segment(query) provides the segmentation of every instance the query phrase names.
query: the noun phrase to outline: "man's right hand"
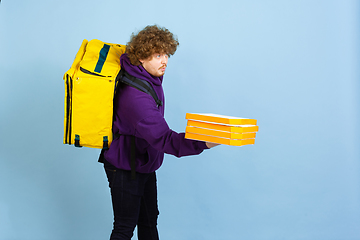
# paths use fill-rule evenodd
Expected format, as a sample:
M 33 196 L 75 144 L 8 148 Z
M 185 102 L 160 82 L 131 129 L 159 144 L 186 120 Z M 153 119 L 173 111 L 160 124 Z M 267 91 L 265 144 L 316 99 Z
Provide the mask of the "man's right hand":
M 206 142 L 206 145 L 209 149 L 216 146 L 220 145 L 220 144 L 208 142 Z

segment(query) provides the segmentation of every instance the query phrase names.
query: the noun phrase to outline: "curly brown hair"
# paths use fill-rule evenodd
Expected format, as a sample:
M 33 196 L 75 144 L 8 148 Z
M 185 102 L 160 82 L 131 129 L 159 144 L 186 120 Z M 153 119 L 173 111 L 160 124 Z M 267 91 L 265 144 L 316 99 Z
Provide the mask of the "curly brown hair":
M 130 40 L 127 44 L 126 49 L 126 53 L 127 53 L 131 63 L 132 64 L 137 66 L 141 64 L 139 60 L 147 59 L 155 53 L 173 55 L 175 52 L 179 43 L 176 36 L 175 36 L 166 28 L 155 25 L 150 25 L 152 26 L 147 26 L 142 30 L 136 34 L 132 33 Z

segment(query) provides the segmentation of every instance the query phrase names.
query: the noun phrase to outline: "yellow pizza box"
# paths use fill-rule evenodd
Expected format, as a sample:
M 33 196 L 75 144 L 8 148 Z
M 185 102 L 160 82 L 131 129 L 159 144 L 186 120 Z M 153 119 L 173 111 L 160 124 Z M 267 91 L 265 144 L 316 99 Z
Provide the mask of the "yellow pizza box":
M 218 123 L 236 125 L 256 125 L 257 121 L 256 119 L 242 118 L 235 117 L 222 115 L 206 113 L 207 114 L 193 113 L 186 113 L 186 119 L 191 120 L 203 121 L 207 122 Z
M 235 133 L 224 131 L 215 130 L 203 128 L 188 126 L 186 128 L 186 132 L 204 135 L 219 137 L 227 138 L 232 139 L 245 139 L 254 138 L 256 137 L 256 133 L 255 132 L 245 133 Z
M 190 139 L 202 141 L 228 145 L 237 146 L 250 145 L 255 143 L 255 139 L 241 139 L 243 140 L 225 138 L 210 136 L 205 135 L 197 134 L 186 132 L 185 134 L 185 138 Z
M 254 125 L 236 125 L 220 124 L 216 124 L 207 122 L 203 122 L 199 121 L 188 120 L 187 123 L 188 127 L 189 126 L 204 128 L 216 130 L 223 131 L 238 133 L 257 132 L 259 128 L 258 126 Z

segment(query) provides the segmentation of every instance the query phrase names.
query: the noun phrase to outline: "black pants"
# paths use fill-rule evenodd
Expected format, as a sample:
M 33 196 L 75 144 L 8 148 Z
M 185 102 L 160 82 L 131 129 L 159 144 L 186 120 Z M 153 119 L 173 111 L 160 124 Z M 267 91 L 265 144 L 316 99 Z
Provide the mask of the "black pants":
M 115 168 L 115 167 L 105 161 L 104 165 L 108 180 L 111 193 L 114 216 L 114 223 L 111 235 L 110 240 L 130 240 L 133 235 L 134 229 L 137 226 L 139 240 L 158 240 L 159 238 L 157 228 L 157 219 L 159 214 L 157 202 L 157 193 L 156 176 L 155 172 L 147 174 L 136 173 L 136 179 L 131 179 L 131 172 Z

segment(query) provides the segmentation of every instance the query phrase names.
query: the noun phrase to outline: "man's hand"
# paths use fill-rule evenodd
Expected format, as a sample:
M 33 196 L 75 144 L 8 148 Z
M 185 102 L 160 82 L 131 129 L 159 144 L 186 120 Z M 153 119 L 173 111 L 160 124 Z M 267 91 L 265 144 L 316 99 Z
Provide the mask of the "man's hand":
M 209 149 L 216 146 L 221 145 L 219 144 L 208 142 L 206 142 L 206 145 Z

